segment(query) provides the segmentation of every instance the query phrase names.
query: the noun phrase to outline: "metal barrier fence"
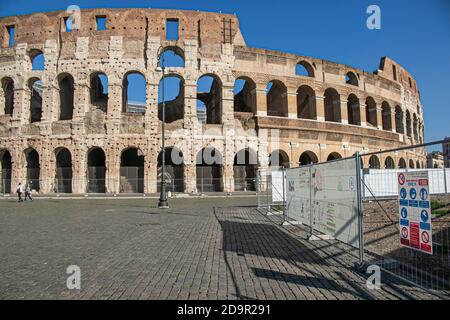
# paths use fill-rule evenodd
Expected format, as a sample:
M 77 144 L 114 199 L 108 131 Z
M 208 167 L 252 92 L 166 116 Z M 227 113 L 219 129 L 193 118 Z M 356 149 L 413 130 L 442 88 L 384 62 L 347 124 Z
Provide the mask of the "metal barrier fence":
M 377 265 L 384 270 L 410 282 L 430 290 L 439 290 L 439 294 L 450 295 L 450 189 L 448 185 L 450 169 L 392 168 L 392 159 L 401 165 L 409 160 L 410 165 L 425 163 L 425 147 L 442 144 L 449 141 L 441 141 L 432 143 L 361 155 L 357 153 L 352 157 L 319 164 L 281 170 L 282 182 L 273 182 L 273 170 L 258 170 L 258 207 L 263 208 L 270 208 L 277 204 L 283 213 L 283 223 L 309 231 L 309 240 L 334 239 L 359 250 L 359 266 Z M 274 202 L 273 188 L 284 190 L 281 201 Z M 409 187 L 407 192 L 400 188 L 402 182 Z M 386 169 L 382 169 L 381 163 L 385 164 Z
M 284 169 L 280 168 L 270 168 L 265 170 L 258 170 L 256 179 L 257 199 L 258 207 L 267 209 L 268 211 L 283 212 L 284 208 L 285 190 L 285 174 Z

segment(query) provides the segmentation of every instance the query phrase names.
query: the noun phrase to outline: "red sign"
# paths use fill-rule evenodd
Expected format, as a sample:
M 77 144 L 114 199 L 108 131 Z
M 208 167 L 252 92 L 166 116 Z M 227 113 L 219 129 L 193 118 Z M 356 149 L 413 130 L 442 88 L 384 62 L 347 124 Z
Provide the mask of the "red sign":
M 403 238 L 406 239 L 408 238 L 408 229 L 405 227 L 403 227 L 401 233 Z
M 419 185 L 422 186 L 428 186 L 428 179 L 423 179 L 419 180 Z
M 418 223 L 410 223 L 410 245 L 415 248 L 420 248 L 420 227 Z
M 428 244 L 430 240 L 430 236 L 428 232 L 427 231 L 423 231 L 421 235 L 422 242 L 425 244 Z
M 403 186 L 405 183 L 405 176 L 402 172 L 402 174 L 399 174 L 398 179 L 399 184 Z

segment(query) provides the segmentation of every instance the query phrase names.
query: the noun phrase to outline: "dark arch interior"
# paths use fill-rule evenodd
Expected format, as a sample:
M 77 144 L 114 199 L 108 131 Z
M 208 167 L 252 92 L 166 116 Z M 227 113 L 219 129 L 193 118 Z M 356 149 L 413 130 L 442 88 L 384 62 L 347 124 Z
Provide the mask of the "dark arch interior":
M 378 158 L 378 157 L 375 156 L 371 156 L 369 160 L 369 168 L 372 169 L 380 169 L 380 162 Z
M 68 120 L 72 119 L 73 115 L 74 103 L 74 81 L 72 77 L 68 75 L 64 75 L 59 81 L 60 108 L 60 112 L 59 119 L 62 120 Z
M 167 190 L 170 190 L 171 192 L 180 193 L 184 192 L 184 162 L 183 153 L 178 149 L 174 147 L 170 147 L 165 149 L 165 181 Z M 163 155 L 162 150 L 158 156 L 158 185 L 157 183 L 158 193 L 161 189 L 161 184 Z
M 360 111 L 360 106 L 359 99 L 353 94 L 351 94 L 348 98 L 347 106 L 348 118 L 348 123 L 352 125 L 359 125 L 361 124 Z
M 301 86 L 297 92 L 297 114 L 298 118 L 303 119 L 316 119 L 316 107 L 315 92 L 311 87 L 307 86 Z
M 407 167 L 406 162 L 402 157 L 399 161 L 398 167 L 402 169 L 406 169 Z
M 395 168 L 395 164 L 393 159 L 391 157 L 387 157 L 385 161 L 385 168 L 388 169 L 393 169 Z
M 289 163 L 289 158 L 287 154 L 284 151 L 280 150 L 277 150 L 273 151 L 270 157 L 270 159 L 269 166 L 274 167 L 280 167 L 289 168 L 290 164 Z
M 399 106 L 398 105 L 395 109 L 396 132 L 402 134 L 406 133 L 404 132 L 403 113 L 402 109 Z
M 256 191 L 256 179 L 257 163 L 257 159 L 256 155 L 253 151 L 248 149 L 244 149 L 237 153 L 234 159 L 234 179 L 235 191 Z
M 391 110 L 391 109 L 388 103 L 384 102 L 382 105 L 382 122 L 383 130 L 387 130 L 388 131 L 392 130 Z
M 335 153 L 332 153 L 328 156 L 327 161 L 332 161 L 337 160 L 342 158 L 342 157 L 339 153 L 333 152 Z
M 197 82 L 197 116 L 200 122 L 206 124 L 222 124 L 222 85 L 220 81 L 217 77 L 210 75 L 206 75 L 199 78 Z
M 366 118 L 367 124 L 373 126 L 373 127 L 377 127 L 377 115 L 376 104 L 373 98 L 369 97 L 366 100 Z
M 296 75 L 301 76 L 310 77 L 314 77 L 314 70 L 312 66 L 307 62 L 306 61 L 302 61 L 296 64 Z
M 144 162 L 145 164 L 144 155 L 136 148 L 131 148 L 124 151 L 121 156 L 120 171 L 120 193 L 144 193 Z
M 360 85 L 358 83 L 358 79 L 356 75 L 352 72 L 348 72 L 346 75 L 346 83 L 350 85 L 356 86 Z
M 55 191 L 58 193 L 72 193 L 72 179 L 73 175 L 72 168 L 72 157 L 70 151 L 64 148 L 56 151 L 56 182 Z
M 287 88 L 282 82 L 278 81 L 270 81 L 267 87 L 267 110 L 268 116 L 288 117 L 288 105 Z
M 340 100 L 340 96 L 336 90 L 330 88 L 325 91 L 325 97 L 324 101 L 325 107 L 325 121 L 332 122 L 341 122 Z
M 13 115 L 14 105 L 14 82 L 11 78 L 6 78 L 2 80 L 2 86 L 4 98 L 4 114 L 12 116 Z
M 196 158 L 197 188 L 198 192 L 223 192 L 222 169 L 222 157 L 220 153 L 216 149 L 208 147 L 209 148 L 205 148 L 198 153 Z
M 96 73 L 91 76 L 90 81 L 90 95 L 91 105 L 104 112 L 107 112 L 108 98 L 108 77 L 103 73 Z
M 105 154 L 103 150 L 99 148 L 93 148 L 88 154 L 88 174 L 87 193 L 106 193 L 106 158 Z
M 251 79 L 244 77 L 239 78 L 235 81 L 234 92 L 234 111 L 239 112 L 256 113 L 256 84 Z
M 36 122 L 40 122 L 42 117 L 42 100 L 43 86 L 43 82 L 38 79 L 34 79 L 29 82 L 31 92 L 30 101 L 30 122 L 32 123 Z
M 9 151 L 0 151 L 0 193 L 8 194 L 11 193 L 11 185 L 12 165 L 12 160 L 11 155 Z
M 299 164 L 300 166 L 309 165 L 314 163 L 318 163 L 318 159 L 316 155 L 312 152 L 308 152 L 310 151 L 302 153 L 299 159 Z
M 40 187 L 39 185 L 40 173 L 40 162 L 39 155 L 36 150 L 32 149 L 26 151 L 26 155 L 27 175 L 27 179 L 26 184 L 29 184 L 31 190 L 39 191 Z

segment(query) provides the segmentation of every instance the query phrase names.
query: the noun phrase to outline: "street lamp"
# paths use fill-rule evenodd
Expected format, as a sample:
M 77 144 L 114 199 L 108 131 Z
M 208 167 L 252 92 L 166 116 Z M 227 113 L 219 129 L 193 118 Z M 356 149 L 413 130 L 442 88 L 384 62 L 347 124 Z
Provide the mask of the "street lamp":
M 161 209 L 168 209 L 169 207 L 166 194 L 165 183 L 165 159 L 166 161 L 165 152 L 165 71 L 163 51 L 164 48 L 161 46 L 158 50 L 158 65 L 155 71 L 158 72 L 162 72 L 162 151 L 162 161 L 161 180 L 161 184 L 160 197 L 158 207 Z

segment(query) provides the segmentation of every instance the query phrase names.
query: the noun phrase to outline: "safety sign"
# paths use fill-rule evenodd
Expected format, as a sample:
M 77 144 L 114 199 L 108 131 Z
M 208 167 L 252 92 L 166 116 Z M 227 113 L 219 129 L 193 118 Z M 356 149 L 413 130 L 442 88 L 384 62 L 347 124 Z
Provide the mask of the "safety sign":
M 420 172 L 412 172 L 400 173 L 398 176 L 398 197 L 399 209 L 400 231 L 400 239 L 401 245 L 416 250 L 433 255 L 431 212 L 429 189 L 429 182 L 428 171 L 422 171 Z

